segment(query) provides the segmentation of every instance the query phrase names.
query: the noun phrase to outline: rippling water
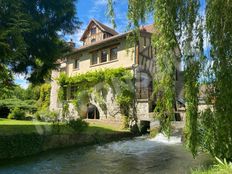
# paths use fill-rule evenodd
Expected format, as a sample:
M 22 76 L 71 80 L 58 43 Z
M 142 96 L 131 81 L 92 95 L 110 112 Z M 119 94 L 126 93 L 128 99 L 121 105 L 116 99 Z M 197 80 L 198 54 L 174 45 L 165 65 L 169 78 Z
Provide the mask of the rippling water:
M 26 174 L 24 173 L 33 174 L 181 174 L 190 173 L 191 168 L 196 168 L 209 162 L 208 157 L 204 155 L 199 155 L 197 159 L 193 159 L 190 153 L 186 151 L 181 143 L 180 137 L 171 137 L 169 140 L 161 134 L 158 134 L 154 139 L 148 139 L 144 137 L 134 138 L 136 139 L 110 143 L 100 146 L 99 145 L 82 148 L 56 151 L 42 154 L 36 157 L 32 157 L 18 161 L 8 165 L 0 166 L 0 174 Z

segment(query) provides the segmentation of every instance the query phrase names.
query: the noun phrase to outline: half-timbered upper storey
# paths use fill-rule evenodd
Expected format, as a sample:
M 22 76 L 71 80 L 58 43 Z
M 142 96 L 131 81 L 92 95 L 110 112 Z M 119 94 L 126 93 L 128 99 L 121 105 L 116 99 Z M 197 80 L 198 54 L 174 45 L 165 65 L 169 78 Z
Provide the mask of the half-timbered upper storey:
M 87 27 L 80 40 L 83 41 L 83 45 L 88 45 L 95 42 L 100 41 L 107 38 L 114 36 L 118 34 L 115 30 L 105 25 L 94 19 L 92 19 L 89 23 Z
M 140 34 L 140 38 L 138 44 L 135 45 L 133 44 L 129 46 L 127 38 L 131 31 L 124 33 L 117 33 L 116 31 L 94 19 L 92 19 L 89 23 L 80 40 L 83 42 L 83 46 L 75 49 L 73 51 L 70 55 L 66 57 L 66 61 L 62 64 L 61 68 L 70 76 L 72 76 L 78 73 L 85 73 L 89 71 L 94 70 L 101 68 L 116 68 L 120 67 L 131 68 L 133 64 L 142 65 L 145 69 L 149 70 L 152 66 L 153 51 L 151 45 L 151 34 L 153 31 L 153 25 L 141 27 Z

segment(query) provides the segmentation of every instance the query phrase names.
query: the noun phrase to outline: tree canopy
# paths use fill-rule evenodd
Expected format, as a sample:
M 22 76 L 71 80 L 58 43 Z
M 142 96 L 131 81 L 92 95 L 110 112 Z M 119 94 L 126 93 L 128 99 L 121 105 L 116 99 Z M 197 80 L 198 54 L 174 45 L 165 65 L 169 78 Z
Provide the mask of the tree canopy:
M 28 79 L 32 82 L 43 82 L 44 78 L 50 70 L 56 68 L 56 60 L 61 57 L 61 55 L 68 51 L 68 45 L 60 38 L 59 33 L 71 33 L 79 27 L 80 23 L 76 15 L 75 0 L 51 0 L 47 1 L 43 0 L 0 0 L 0 60 L 1 70 L 4 65 L 4 67 L 16 73 L 29 73 L 30 75 Z

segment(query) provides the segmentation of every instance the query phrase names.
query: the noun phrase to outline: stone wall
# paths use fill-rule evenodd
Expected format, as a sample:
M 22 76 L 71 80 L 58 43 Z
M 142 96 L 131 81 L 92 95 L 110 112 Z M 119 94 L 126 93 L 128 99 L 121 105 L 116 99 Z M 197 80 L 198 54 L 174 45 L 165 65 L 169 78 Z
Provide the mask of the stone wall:
M 123 121 L 123 116 L 121 115 L 121 111 L 119 106 L 116 102 L 115 95 L 114 97 L 113 91 L 110 87 L 109 90 L 106 96 L 105 97 L 106 110 L 103 109 L 97 101 L 93 93 L 91 96 L 90 102 L 91 104 L 96 106 L 99 112 L 100 116 L 100 120 L 107 122 L 116 122 L 118 123 Z M 51 93 L 50 100 L 50 110 L 59 112 L 61 115 L 62 109 L 61 104 L 59 104 L 58 98 L 58 94 L 59 86 L 56 81 L 56 80 L 60 73 L 57 71 L 52 71 Z M 148 100 L 138 100 L 136 106 L 136 111 L 138 119 L 139 120 L 149 120 L 149 105 Z M 80 118 L 80 116 L 77 111 L 76 108 L 72 102 L 70 100 L 69 104 L 69 108 L 68 119 L 76 118 Z M 85 105 L 83 110 L 86 110 L 86 105 Z M 132 113 L 132 107 L 130 112 Z
M 137 102 L 136 106 L 137 110 L 137 116 L 138 120 L 150 120 L 149 113 L 149 103 L 147 99 L 138 99 Z
M 100 116 L 100 120 L 104 121 L 115 122 L 120 122 L 122 121 L 122 117 L 120 112 L 120 108 L 118 104 L 117 105 L 116 100 L 114 96 L 111 88 L 110 88 L 106 96 L 105 100 L 106 106 L 106 110 L 103 109 L 97 101 L 93 93 L 90 98 L 90 102 L 91 104 L 96 106 L 99 112 Z M 69 107 L 69 112 L 68 117 L 71 118 L 80 118 L 80 116 L 77 111 L 73 103 L 70 100 Z M 86 104 L 83 104 L 83 107 L 81 107 L 83 111 L 83 112 L 87 112 L 87 109 Z

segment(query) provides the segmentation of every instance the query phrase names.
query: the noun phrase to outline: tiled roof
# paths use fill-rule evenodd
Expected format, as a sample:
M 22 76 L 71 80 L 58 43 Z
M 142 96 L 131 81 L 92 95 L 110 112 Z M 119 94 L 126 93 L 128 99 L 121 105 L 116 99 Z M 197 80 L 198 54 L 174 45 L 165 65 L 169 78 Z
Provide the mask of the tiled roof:
M 113 35 L 113 36 L 118 34 L 118 32 L 117 32 L 113 29 L 103 24 L 95 19 L 92 19 L 102 30 Z

